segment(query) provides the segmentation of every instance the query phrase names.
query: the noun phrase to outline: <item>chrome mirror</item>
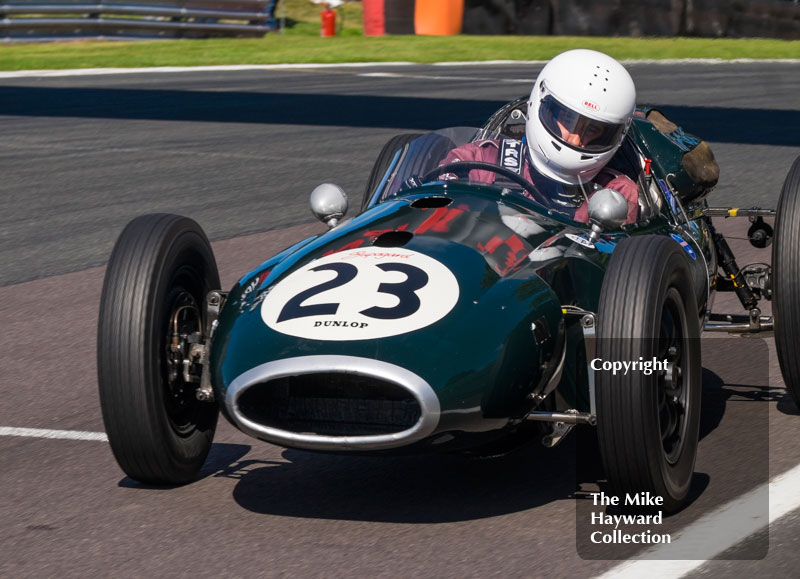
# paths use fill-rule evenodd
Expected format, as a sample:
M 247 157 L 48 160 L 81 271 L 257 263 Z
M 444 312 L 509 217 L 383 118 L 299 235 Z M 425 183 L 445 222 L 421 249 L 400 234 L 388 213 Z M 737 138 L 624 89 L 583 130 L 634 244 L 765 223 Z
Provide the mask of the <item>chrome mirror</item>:
M 627 219 L 628 207 L 627 201 L 621 193 L 612 189 L 602 189 L 592 195 L 588 202 L 588 215 L 592 225 L 592 232 L 589 238 L 593 241 L 596 240 L 599 233 L 605 230 L 612 230 L 617 228 Z
M 329 183 L 323 183 L 315 188 L 310 195 L 310 207 L 313 214 L 330 228 L 334 228 L 346 213 L 348 208 L 348 201 L 347 196 L 343 189 L 337 185 Z

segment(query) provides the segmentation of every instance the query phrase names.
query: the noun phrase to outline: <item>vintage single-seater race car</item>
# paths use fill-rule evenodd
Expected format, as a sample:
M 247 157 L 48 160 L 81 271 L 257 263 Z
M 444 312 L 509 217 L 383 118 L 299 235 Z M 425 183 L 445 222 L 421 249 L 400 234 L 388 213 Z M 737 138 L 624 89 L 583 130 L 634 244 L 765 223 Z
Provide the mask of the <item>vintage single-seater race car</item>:
M 525 98 L 500 108 L 482 128 L 459 128 L 395 137 L 382 149 L 367 182 L 361 214 L 346 221 L 347 198 L 336 185 L 321 185 L 311 194 L 312 209 L 330 230 L 295 244 L 244 275 L 230 291 L 222 292 L 212 249 L 202 229 L 189 218 L 163 214 L 136 217 L 121 233 L 108 264 L 101 302 L 98 337 L 98 382 L 104 421 L 113 453 L 126 475 L 149 484 L 183 484 L 196 477 L 210 449 L 219 411 L 242 432 L 276 445 L 318 451 L 362 453 L 483 451 L 535 436 L 553 447 L 577 424 L 594 426 L 608 483 L 619 492 L 649 491 L 664 498 L 664 511 L 676 511 L 685 504 L 697 454 L 701 389 L 700 331 L 774 332 L 784 378 L 794 402 L 800 401 L 800 359 L 794 354 L 791 328 L 800 326 L 800 159 L 791 167 L 776 210 L 711 208 L 705 198 L 715 180 L 686 160 L 698 143 L 655 112 L 640 108 L 613 164 L 639 183 L 639 220 L 623 226 L 628 205 L 618 192 L 602 189 L 587 199 L 589 223 L 577 222 L 546 202 L 541 190 L 505 166 L 471 161 L 441 165 L 451 148 L 486 137 L 519 137 L 524 126 Z M 761 248 L 772 242 L 772 265 L 738 266 L 712 216 L 750 216 L 750 241 Z M 743 312 L 722 314 L 709 311 L 713 291 L 736 291 Z M 494 184 L 469 181 L 469 171 L 478 169 L 498 174 Z M 772 301 L 774 320 L 758 308 L 763 299 Z M 762 217 L 775 216 L 774 232 Z

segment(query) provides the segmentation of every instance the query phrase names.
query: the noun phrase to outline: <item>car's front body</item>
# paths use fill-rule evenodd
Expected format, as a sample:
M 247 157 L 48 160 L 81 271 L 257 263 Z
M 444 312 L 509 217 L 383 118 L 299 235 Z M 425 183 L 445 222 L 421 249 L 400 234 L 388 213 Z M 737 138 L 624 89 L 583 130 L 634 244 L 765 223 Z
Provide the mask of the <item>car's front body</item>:
M 590 229 L 509 189 L 472 182 L 440 181 L 406 189 L 402 178 L 410 160 L 397 156 L 365 212 L 317 237 L 303 241 L 245 275 L 229 293 L 215 329 L 210 359 L 214 396 L 231 423 L 254 437 L 283 446 L 328 451 L 446 450 L 480 445 L 511 432 L 534 408 L 591 410 L 580 321 L 566 310 L 595 312 L 605 269 L 616 242 L 631 235 L 647 233 L 682 235 L 666 213 L 657 213 L 637 224 L 590 239 Z M 687 235 L 686 244 L 695 249 L 695 267 L 702 307 L 707 303 L 707 272 L 699 254 L 708 250 Z

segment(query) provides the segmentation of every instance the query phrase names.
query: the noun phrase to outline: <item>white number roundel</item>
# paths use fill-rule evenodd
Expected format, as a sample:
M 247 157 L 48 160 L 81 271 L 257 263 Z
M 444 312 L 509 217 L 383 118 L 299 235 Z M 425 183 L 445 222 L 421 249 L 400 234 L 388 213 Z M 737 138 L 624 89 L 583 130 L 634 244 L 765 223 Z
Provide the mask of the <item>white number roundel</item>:
M 261 311 L 262 320 L 273 330 L 301 338 L 338 341 L 374 339 L 407 333 L 430 325 L 447 315 L 456 304 L 459 294 L 458 282 L 450 270 L 437 260 L 417 252 L 401 248 L 368 247 L 343 251 L 314 261 L 293 272 L 274 286 L 263 301 Z

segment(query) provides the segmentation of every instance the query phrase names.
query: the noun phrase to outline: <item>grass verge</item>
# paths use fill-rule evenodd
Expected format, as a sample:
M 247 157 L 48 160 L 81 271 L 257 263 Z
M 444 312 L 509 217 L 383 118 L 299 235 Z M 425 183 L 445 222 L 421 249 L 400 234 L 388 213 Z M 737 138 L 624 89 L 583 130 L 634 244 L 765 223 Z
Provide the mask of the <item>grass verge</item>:
M 407 61 L 416 62 L 507 60 L 545 60 L 567 49 L 581 47 L 603 51 L 618 59 L 725 58 L 797 58 L 800 53 L 800 41 L 785 41 L 761 39 L 718 39 L 672 38 L 646 39 L 585 37 L 500 37 L 478 36 L 432 37 L 410 36 L 320 38 L 272 34 L 262 39 L 226 39 L 120 42 L 91 41 L 37 44 L 16 44 L 0 46 L 0 70 L 53 69 L 102 67 L 131 67 L 245 64 L 367 62 Z
M 0 70 L 23 70 L 118 67 L 187 66 L 245 64 L 380 62 L 394 61 L 429 62 L 499 60 L 546 60 L 567 49 L 581 47 L 603 51 L 618 59 L 734 58 L 800 58 L 800 41 L 761 39 L 651 38 L 646 39 L 586 37 L 474 36 L 434 37 L 412 36 L 365 37 L 361 35 L 361 3 L 348 2 L 339 11 L 341 35 L 334 38 L 319 38 L 319 6 L 307 0 L 285 0 L 285 8 L 280 5 L 275 15 L 287 25 L 283 33 L 271 33 L 261 39 L 226 39 L 147 41 L 84 41 L 37 43 L 0 43 Z

